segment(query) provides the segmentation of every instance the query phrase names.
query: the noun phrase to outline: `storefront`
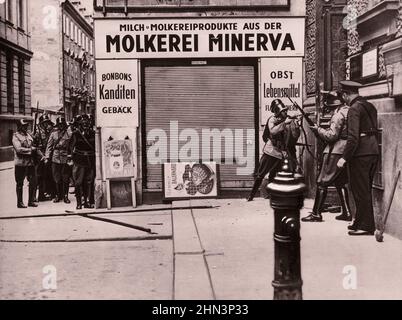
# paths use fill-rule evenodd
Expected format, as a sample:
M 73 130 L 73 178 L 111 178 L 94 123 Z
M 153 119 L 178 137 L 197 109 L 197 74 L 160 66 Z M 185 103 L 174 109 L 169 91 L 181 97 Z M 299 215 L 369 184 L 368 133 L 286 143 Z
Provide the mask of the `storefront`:
M 273 98 L 281 98 L 288 104 L 284 97 L 285 92 L 302 105 L 302 58 L 304 54 L 304 16 L 252 17 L 242 17 L 200 18 L 194 17 L 149 19 L 145 18 L 120 19 L 103 17 L 95 20 L 95 49 L 97 82 L 97 125 L 100 129 L 99 163 L 103 166 L 98 172 L 98 180 L 106 181 L 103 144 L 116 138 L 103 132 L 115 128 L 123 136 L 127 133 L 135 135 L 134 158 L 135 174 L 127 177 L 136 179 L 137 198 L 147 202 L 152 194 L 157 196 L 152 198 L 162 200 L 164 175 L 163 164 L 183 162 L 195 163 L 214 162 L 220 167 L 216 173 L 220 196 L 234 192 L 247 191 L 252 185 L 255 166 L 259 158 L 262 145 L 260 139 L 265 123 L 269 115 L 269 105 Z M 117 182 L 120 194 L 130 189 L 128 181 L 124 187 L 124 176 Z

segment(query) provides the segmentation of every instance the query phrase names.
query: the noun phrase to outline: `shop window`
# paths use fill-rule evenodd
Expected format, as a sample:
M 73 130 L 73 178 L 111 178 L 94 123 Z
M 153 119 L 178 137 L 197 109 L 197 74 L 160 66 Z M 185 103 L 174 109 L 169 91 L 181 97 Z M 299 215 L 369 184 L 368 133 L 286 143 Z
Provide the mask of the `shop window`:
M 19 113 L 21 114 L 25 114 L 25 87 L 25 63 L 24 59 L 20 58 L 18 60 L 18 78 L 19 98 Z
M 383 189 L 384 186 L 383 181 L 383 161 L 382 156 L 383 158 L 382 146 L 383 130 L 381 129 L 379 129 L 378 136 L 379 149 L 380 155 L 379 153 L 379 158 L 373 182 L 373 186 L 380 189 Z
M 9 52 L 6 56 L 6 71 L 7 91 L 7 112 L 10 113 L 14 113 L 14 73 L 13 66 L 14 58 L 12 54 Z

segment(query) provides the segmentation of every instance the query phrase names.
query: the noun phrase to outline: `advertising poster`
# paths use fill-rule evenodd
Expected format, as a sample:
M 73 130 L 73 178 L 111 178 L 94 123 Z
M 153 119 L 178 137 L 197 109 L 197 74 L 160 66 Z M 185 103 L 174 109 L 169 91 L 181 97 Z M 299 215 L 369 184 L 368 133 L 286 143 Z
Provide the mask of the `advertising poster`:
M 103 153 L 104 165 L 103 164 L 104 172 L 104 176 L 106 179 L 121 178 L 127 178 L 136 177 L 137 172 L 136 155 L 136 140 L 135 129 L 129 128 L 102 128 Z
M 97 127 L 111 127 L 115 126 L 124 127 L 138 127 L 138 65 L 137 60 L 96 60 L 96 79 Z
M 218 196 L 218 182 L 219 178 L 218 169 L 216 162 L 192 163 L 194 162 L 182 162 L 178 163 L 167 163 L 163 164 L 163 179 L 164 199 L 171 199 L 208 198 Z
M 289 107 L 290 110 L 294 109 L 291 102 L 287 97 L 288 96 L 302 108 L 302 99 L 303 85 L 302 87 L 303 69 L 302 58 L 261 58 L 261 86 L 260 90 L 261 114 L 261 125 L 265 125 L 271 114 L 270 109 L 271 102 L 276 99 L 281 99 L 284 104 Z

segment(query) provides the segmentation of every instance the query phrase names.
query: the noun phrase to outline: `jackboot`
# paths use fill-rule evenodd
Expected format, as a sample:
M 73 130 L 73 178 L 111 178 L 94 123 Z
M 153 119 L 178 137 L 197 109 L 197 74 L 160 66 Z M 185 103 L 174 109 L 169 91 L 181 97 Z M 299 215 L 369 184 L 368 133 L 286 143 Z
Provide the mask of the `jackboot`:
M 68 197 L 69 191 L 69 183 L 67 182 L 68 183 L 64 183 L 63 186 L 64 202 L 65 203 L 70 204 L 68 203 L 72 203 L 71 202 Z
M 38 190 L 39 188 L 38 195 L 38 200 L 39 202 L 46 201 L 47 199 L 45 195 L 45 189 L 42 182 L 39 186 Z
M 91 204 L 90 200 L 87 200 L 90 198 L 91 190 L 91 183 L 86 183 L 84 186 L 85 191 L 84 196 L 84 208 L 93 208 L 93 206 Z
M 36 190 L 37 190 L 36 186 L 31 186 L 31 183 L 29 186 L 29 195 L 28 206 L 31 207 L 38 207 L 38 206 L 35 202 L 35 198 Z
M 77 210 L 81 210 L 82 208 L 82 198 L 81 191 L 79 187 L 75 187 L 75 191 L 76 201 L 77 202 L 76 207 Z
M 306 222 L 322 222 L 322 214 L 321 214 L 323 209 L 327 194 L 327 188 L 317 188 L 316 196 L 313 208 L 313 211 L 307 216 L 301 219 L 301 221 Z
M 56 194 L 54 199 L 53 202 L 56 203 L 60 202 L 60 201 L 62 198 L 62 183 L 55 183 L 56 189 Z
M 349 202 L 349 198 L 347 188 L 343 186 L 344 187 L 338 187 L 336 188 L 340 199 L 342 211 L 342 213 L 334 218 L 337 220 L 350 221 L 352 221 L 352 217 Z
M 17 201 L 17 208 L 28 208 L 24 205 L 23 200 L 23 186 L 18 186 L 16 187 Z
M 254 184 L 251 192 L 250 193 L 249 198 L 248 196 L 247 201 L 252 201 L 254 199 L 255 195 L 257 192 L 261 184 L 263 179 L 261 178 L 256 178 L 254 182 Z

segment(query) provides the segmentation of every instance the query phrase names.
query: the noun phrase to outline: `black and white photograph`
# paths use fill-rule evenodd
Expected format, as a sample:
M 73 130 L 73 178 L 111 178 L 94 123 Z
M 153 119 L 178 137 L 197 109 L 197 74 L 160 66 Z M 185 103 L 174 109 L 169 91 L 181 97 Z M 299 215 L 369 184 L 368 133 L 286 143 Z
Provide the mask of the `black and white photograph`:
M 402 300 L 402 45 L 402 0 L 0 0 L 0 300 L 114 300 L 151 301 L 147 316 L 246 316 L 252 311 L 248 301 L 299 300 Z

